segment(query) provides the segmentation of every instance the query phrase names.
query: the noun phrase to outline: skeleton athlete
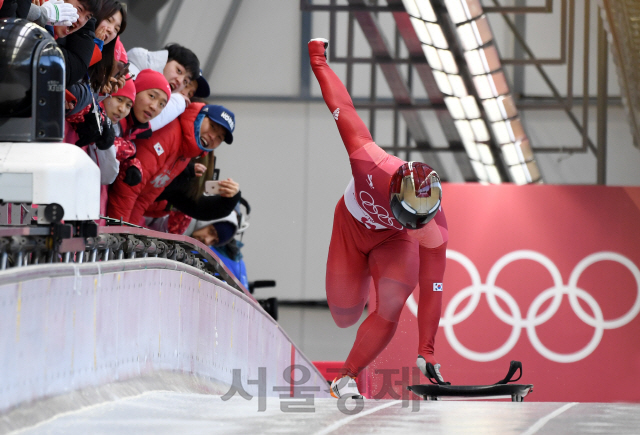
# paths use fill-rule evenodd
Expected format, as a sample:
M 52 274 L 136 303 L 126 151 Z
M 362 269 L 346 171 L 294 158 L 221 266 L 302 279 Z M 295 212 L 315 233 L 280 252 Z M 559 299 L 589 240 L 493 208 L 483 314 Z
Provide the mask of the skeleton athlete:
M 441 189 L 439 177 L 434 170 L 424 163 L 404 161 L 387 153 L 374 143 L 371 134 L 356 112 L 347 90 L 326 62 L 327 40 L 314 38 L 308 45 L 311 67 L 320 85 L 323 97 L 336 122 L 340 134 L 349 156 L 353 178 L 336 206 L 326 271 L 326 291 L 329 307 L 334 320 L 339 327 L 349 327 L 359 320 L 369 296 L 369 286 L 372 278 L 375 287 L 376 307 L 359 327 L 355 341 L 339 376 L 332 382 L 331 391 L 335 397 L 349 396 L 361 397 L 353 379 L 380 354 L 390 341 L 396 330 L 402 308 L 418 283 L 420 288 L 418 315 L 419 342 L 417 364 L 425 376 L 444 383 L 434 353 L 434 343 L 441 313 L 443 276 L 445 270 L 448 233 L 445 215 L 441 205 Z

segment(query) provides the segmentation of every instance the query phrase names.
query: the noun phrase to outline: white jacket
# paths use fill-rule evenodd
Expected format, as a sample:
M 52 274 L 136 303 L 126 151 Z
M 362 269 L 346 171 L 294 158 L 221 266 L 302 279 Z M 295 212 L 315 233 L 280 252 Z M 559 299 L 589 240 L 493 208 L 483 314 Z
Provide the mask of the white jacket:
M 136 47 L 131 49 L 127 53 L 128 59 L 130 63 L 129 70 L 131 73 L 137 75 L 142 69 L 150 69 L 162 73 L 168 60 L 168 50 L 162 50 L 151 52 L 141 47 Z M 166 106 L 157 117 L 150 121 L 150 126 L 152 131 L 156 131 L 165 126 L 182 114 L 186 108 L 186 102 L 184 97 L 178 93 L 173 92 Z

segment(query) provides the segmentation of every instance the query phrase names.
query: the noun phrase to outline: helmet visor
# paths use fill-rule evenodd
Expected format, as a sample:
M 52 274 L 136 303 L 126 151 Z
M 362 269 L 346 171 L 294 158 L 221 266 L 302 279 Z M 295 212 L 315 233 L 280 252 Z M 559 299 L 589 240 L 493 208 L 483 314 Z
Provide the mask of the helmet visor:
M 406 228 L 417 229 L 427 224 L 435 215 L 438 211 L 441 203 L 442 191 L 439 177 L 435 171 L 426 164 L 417 162 L 408 162 L 399 168 L 394 176 L 390 185 L 390 206 L 396 220 Z

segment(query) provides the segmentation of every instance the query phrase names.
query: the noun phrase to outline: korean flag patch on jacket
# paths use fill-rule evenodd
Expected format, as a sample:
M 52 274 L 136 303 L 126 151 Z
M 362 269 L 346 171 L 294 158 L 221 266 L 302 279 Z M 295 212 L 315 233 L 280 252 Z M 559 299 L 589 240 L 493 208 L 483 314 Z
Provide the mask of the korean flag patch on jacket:
M 154 145 L 154 148 L 158 156 L 159 156 L 164 153 L 164 150 L 160 143 L 159 142 Z
M 441 283 L 433 283 L 433 291 L 439 291 L 439 292 L 443 291 L 443 284 Z

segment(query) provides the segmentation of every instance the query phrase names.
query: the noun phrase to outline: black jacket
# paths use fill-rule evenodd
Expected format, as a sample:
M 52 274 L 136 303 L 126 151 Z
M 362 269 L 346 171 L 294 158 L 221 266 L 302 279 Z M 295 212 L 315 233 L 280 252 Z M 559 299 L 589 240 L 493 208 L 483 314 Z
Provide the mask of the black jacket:
M 240 200 L 241 196 L 241 191 L 231 198 L 227 198 L 217 195 L 211 196 L 203 195 L 194 200 L 187 195 L 191 181 L 195 176 L 194 166 L 192 161 L 180 175 L 179 175 L 170 183 L 156 200 L 159 201 L 167 200 L 170 205 L 191 217 L 198 220 L 208 221 L 222 218 L 229 215 L 234 209 Z
M 67 88 L 81 80 L 86 74 L 93 55 L 95 44 L 94 40 L 96 21 L 93 17 L 80 29 L 64 38 L 56 39 L 63 53 L 65 61 L 66 73 L 66 84 Z

